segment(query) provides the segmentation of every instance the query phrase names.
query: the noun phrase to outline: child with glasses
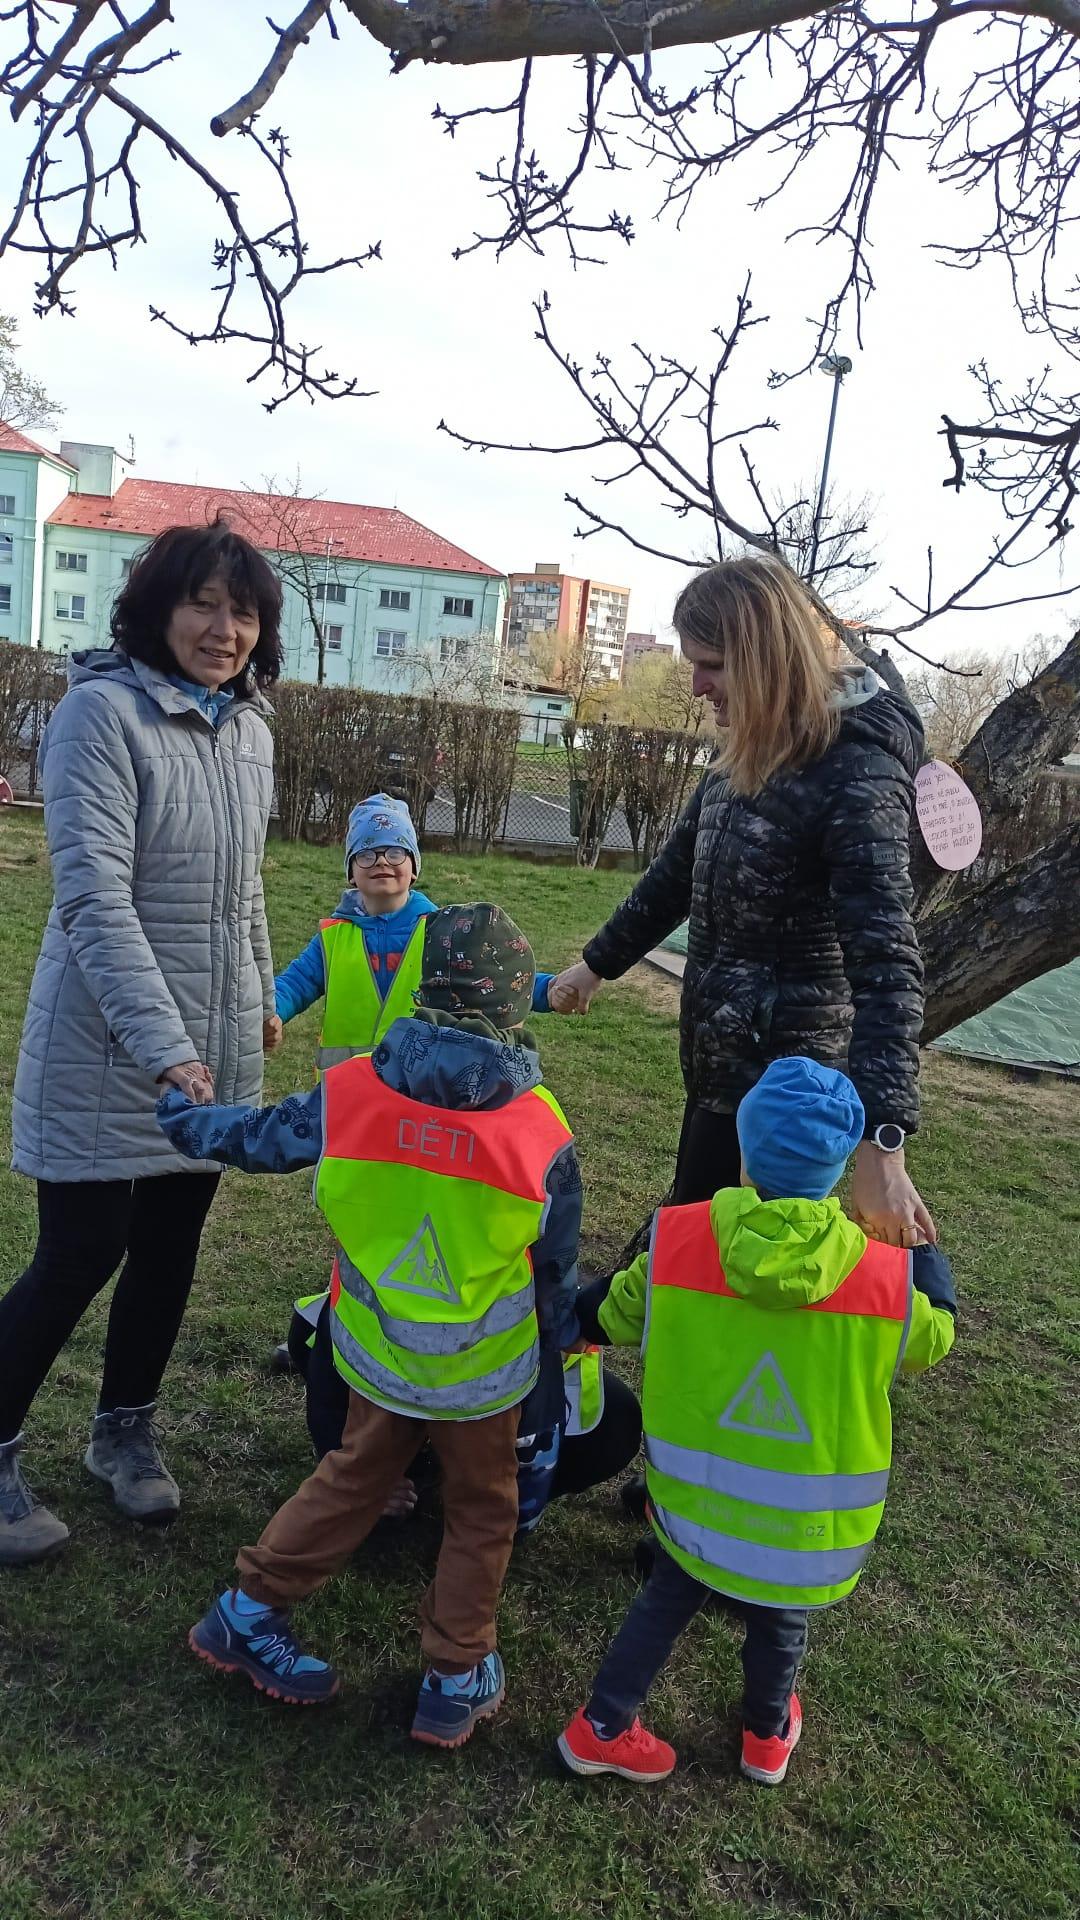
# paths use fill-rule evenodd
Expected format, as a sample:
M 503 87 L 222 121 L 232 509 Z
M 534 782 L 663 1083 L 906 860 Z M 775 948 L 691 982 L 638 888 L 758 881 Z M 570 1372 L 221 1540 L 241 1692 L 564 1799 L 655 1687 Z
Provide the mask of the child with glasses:
M 321 1070 L 375 1048 L 396 1019 L 414 1015 L 426 925 L 438 906 L 415 884 L 422 864 L 418 836 L 406 803 L 378 792 L 358 803 L 350 813 L 345 846 L 346 887 L 336 908 L 300 954 L 276 979 L 276 1017 L 267 1024 L 266 1043 L 271 1048 L 280 1041 L 282 1026 L 323 997 L 323 1016 L 317 1060 Z M 349 1395 L 333 1365 L 327 1292 L 323 1291 L 297 1301 L 288 1338 L 273 1351 L 274 1370 L 304 1374 L 308 1430 L 319 1456 L 340 1446 Z M 552 1429 L 548 1392 L 540 1409 L 530 1404 L 522 1441 L 522 1515 L 538 1514 L 555 1484 L 559 1437 Z M 552 974 L 537 971 L 532 993 L 532 1012 L 571 1011 L 572 998 L 560 1007 Z M 626 1404 L 609 1409 L 632 1453 L 636 1448 L 637 1405 L 624 1395 Z M 405 1478 L 388 1500 L 387 1514 L 403 1518 L 415 1508 L 417 1494 L 412 1479 Z
M 271 1047 L 280 1039 L 282 1026 L 323 997 L 324 1005 L 317 1064 L 323 1068 L 372 1049 L 396 1018 L 411 1015 L 419 977 L 425 922 L 437 905 L 415 885 L 422 865 L 418 837 L 407 804 L 378 792 L 357 803 L 350 814 L 345 846 L 346 886 L 339 903 L 298 957 L 276 978 L 276 1015 L 268 1024 L 267 1041 Z M 548 987 L 552 974 L 537 973 L 532 1011 L 549 1011 Z

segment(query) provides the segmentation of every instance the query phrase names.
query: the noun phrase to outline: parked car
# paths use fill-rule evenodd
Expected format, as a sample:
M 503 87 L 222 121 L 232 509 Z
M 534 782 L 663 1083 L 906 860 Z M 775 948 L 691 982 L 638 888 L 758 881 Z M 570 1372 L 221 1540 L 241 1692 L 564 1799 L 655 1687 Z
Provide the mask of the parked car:
M 441 747 L 437 746 L 425 765 L 418 766 L 405 741 L 393 741 L 384 752 L 381 784 L 384 790 L 395 798 L 405 801 L 421 831 L 428 806 L 436 798 L 438 786 L 445 764 L 445 756 Z

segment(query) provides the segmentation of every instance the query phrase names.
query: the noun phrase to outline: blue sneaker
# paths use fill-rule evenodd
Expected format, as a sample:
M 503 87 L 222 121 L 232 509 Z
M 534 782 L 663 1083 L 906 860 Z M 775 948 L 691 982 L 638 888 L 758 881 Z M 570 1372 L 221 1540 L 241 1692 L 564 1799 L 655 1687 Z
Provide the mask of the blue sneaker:
M 463 1677 L 441 1675 L 429 1668 L 421 1685 L 411 1735 L 418 1741 L 446 1749 L 459 1748 L 468 1740 L 478 1722 L 495 1714 L 502 1702 L 505 1690 L 505 1673 L 500 1655 L 493 1651 Z
M 305 1654 L 294 1639 L 287 1616 L 271 1608 L 259 1613 L 241 1614 L 236 1610 L 234 1590 L 228 1590 L 190 1631 L 187 1640 L 194 1654 L 211 1666 L 226 1673 L 243 1672 L 257 1689 L 284 1703 L 300 1705 L 321 1704 L 338 1692 L 339 1679 L 330 1665 Z

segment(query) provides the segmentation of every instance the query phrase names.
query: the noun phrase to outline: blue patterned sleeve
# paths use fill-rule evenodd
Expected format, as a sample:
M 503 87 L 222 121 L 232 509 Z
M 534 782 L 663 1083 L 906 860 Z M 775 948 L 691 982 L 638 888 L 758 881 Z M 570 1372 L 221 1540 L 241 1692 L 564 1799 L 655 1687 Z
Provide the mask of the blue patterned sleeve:
M 275 1107 L 258 1108 L 193 1104 L 175 1087 L 164 1094 L 157 1104 L 157 1120 L 173 1146 L 185 1158 L 216 1161 L 252 1173 L 288 1173 L 316 1165 L 322 1146 L 321 1090 L 317 1088 L 307 1095 L 291 1095 Z
M 532 1251 L 536 1305 L 541 1349 L 567 1349 L 579 1336 L 576 1307 L 577 1289 L 577 1260 L 582 1212 L 582 1181 L 573 1143 L 558 1155 L 547 1176 L 548 1209 L 541 1234 Z

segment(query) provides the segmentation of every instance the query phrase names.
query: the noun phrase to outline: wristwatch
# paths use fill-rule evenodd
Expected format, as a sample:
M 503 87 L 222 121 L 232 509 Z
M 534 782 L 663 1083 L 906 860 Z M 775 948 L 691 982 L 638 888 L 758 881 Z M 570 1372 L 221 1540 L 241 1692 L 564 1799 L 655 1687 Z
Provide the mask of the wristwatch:
M 872 1143 L 884 1153 L 893 1154 L 902 1150 L 907 1137 L 904 1129 L 895 1123 L 880 1123 L 874 1130 L 871 1136 Z

